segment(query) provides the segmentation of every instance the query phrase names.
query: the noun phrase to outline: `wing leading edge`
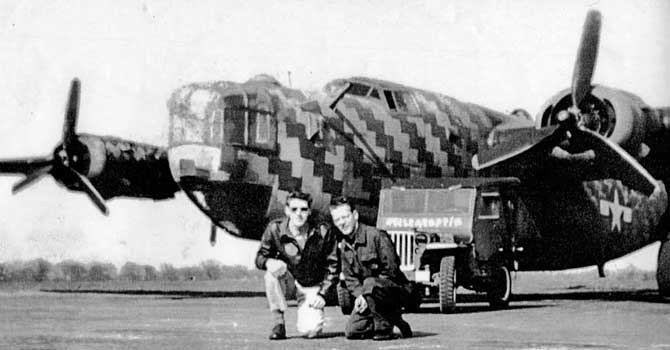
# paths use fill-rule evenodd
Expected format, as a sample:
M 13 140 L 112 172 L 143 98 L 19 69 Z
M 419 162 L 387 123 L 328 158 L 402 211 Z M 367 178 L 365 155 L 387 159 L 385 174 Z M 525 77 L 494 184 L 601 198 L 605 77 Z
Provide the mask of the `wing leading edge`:
M 538 174 L 553 174 L 559 178 L 565 176 L 584 181 L 610 178 L 619 180 L 627 186 L 650 196 L 658 186 L 657 181 L 642 165 L 618 145 L 587 129 L 576 127 L 553 126 L 541 129 L 529 128 L 506 129 L 494 131 L 497 143 L 488 148 L 482 146 L 479 153 L 472 158 L 473 167 L 477 170 L 483 170 L 494 166 L 507 169 L 521 170 L 525 177 L 534 177 Z

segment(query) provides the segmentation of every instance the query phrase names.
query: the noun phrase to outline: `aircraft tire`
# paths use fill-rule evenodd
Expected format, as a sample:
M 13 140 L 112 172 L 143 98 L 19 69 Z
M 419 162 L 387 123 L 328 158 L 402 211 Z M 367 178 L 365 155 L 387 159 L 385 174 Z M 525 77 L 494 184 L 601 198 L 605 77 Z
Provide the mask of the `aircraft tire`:
M 450 313 L 454 311 L 456 303 L 456 291 L 457 287 L 456 283 L 455 256 L 446 256 L 442 258 L 440 265 L 439 282 L 439 300 L 440 312 L 445 313 Z
M 354 305 L 354 299 L 352 295 L 347 288 L 341 284 L 343 283 L 337 283 L 337 297 L 339 305 L 341 310 L 344 315 L 350 315 L 353 309 Z
M 670 240 L 666 240 L 661 242 L 658 255 L 656 277 L 658 285 L 659 295 L 666 297 L 670 297 Z
M 492 282 L 487 293 L 489 304 L 492 308 L 503 308 L 508 306 L 511 294 L 511 277 L 508 268 L 504 266 L 498 266 L 494 268 L 492 275 Z

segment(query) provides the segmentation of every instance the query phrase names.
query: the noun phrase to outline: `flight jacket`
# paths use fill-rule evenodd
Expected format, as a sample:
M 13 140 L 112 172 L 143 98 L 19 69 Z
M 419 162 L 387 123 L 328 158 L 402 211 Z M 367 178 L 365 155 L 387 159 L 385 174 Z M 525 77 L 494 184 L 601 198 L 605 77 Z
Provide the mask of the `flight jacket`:
M 319 294 L 325 295 L 326 291 L 339 276 L 341 270 L 346 288 L 356 297 L 372 293 L 373 284 L 364 285 L 365 278 L 371 277 L 389 280 L 401 286 L 406 286 L 409 282 L 399 266 L 400 261 L 391 238 L 386 232 L 358 222 L 357 228 L 352 232 L 353 238 L 348 240 L 342 235 L 338 235 L 338 241 L 327 258 L 328 262 L 328 274 Z
M 299 284 L 306 287 L 320 286 L 328 272 L 326 256 L 331 252 L 336 242 L 326 223 L 314 224 L 307 222 L 310 227 L 304 247 L 301 249 L 298 243 L 291 234 L 288 227 L 288 217 L 271 221 L 262 236 L 260 246 L 256 256 L 255 263 L 258 269 L 266 270 L 266 263 L 268 259 L 272 258 L 284 261 L 287 265 L 288 270 Z

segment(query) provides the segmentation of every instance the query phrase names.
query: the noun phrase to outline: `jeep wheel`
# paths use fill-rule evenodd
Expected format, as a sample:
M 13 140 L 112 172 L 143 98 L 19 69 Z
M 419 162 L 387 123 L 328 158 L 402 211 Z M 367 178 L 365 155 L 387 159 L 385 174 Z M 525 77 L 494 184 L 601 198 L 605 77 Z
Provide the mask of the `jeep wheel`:
M 498 266 L 493 268 L 491 278 L 490 285 L 487 294 L 487 296 L 490 306 L 494 308 L 500 308 L 505 307 L 509 304 L 509 300 L 511 295 L 511 278 L 509 270 L 504 266 Z
M 440 312 L 445 313 L 454 312 L 456 301 L 456 282 L 455 259 L 453 256 L 446 256 L 442 258 L 440 265 L 439 282 L 439 296 Z
M 350 315 L 353 309 L 354 303 L 353 297 L 347 288 L 341 284 L 343 283 L 337 283 L 337 297 L 341 310 L 344 315 Z

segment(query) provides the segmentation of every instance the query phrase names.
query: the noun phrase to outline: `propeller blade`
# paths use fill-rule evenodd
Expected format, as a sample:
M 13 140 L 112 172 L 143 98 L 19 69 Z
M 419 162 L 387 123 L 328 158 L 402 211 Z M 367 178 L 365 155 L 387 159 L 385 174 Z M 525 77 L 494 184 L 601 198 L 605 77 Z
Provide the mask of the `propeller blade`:
M 587 15 L 584 25 L 581 39 L 573 72 L 572 83 L 572 97 L 573 107 L 577 108 L 581 102 L 591 89 L 591 82 L 596 62 L 598 51 L 601 22 L 601 14 L 597 11 L 591 10 Z
M 27 175 L 39 170 L 44 167 L 52 164 L 53 158 L 49 157 L 40 157 L 38 158 L 30 158 L 12 159 L 0 160 L 0 173 L 15 174 L 22 174 Z
M 595 154 L 594 163 L 594 167 L 603 173 L 603 177 L 612 178 L 620 180 L 623 184 L 648 196 L 652 194 L 658 185 L 656 179 L 636 160 L 627 152 L 618 145 L 597 133 L 585 128 L 579 128 L 571 131 L 575 143 L 579 143 L 581 147 L 592 150 Z
M 82 186 L 82 190 L 86 193 L 93 202 L 104 215 L 108 215 L 108 210 L 106 206 L 103 198 L 90 181 L 89 179 L 73 169 L 68 167 L 67 169 L 75 176 L 76 176 L 79 182 Z
M 80 96 L 80 83 L 79 79 L 75 78 L 72 81 L 64 120 L 62 142 L 64 148 L 69 155 L 71 147 L 76 137 L 76 130 L 75 132 L 78 116 Z
M 52 165 L 47 165 L 31 173 L 27 174 L 25 178 L 15 184 L 12 188 L 12 193 L 15 194 L 39 180 L 43 178 L 46 174 L 50 172 L 53 167 Z

